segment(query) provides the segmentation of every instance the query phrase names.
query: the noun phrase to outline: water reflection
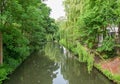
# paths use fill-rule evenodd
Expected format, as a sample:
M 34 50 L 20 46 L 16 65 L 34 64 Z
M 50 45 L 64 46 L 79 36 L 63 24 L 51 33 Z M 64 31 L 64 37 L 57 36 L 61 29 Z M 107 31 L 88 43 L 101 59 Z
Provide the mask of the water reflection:
M 52 79 L 57 81 L 53 81 L 53 84 L 101 84 L 102 81 L 102 84 L 114 84 L 111 82 L 105 77 L 95 69 L 89 74 L 87 71 L 88 71 L 85 63 L 79 63 L 72 55 L 72 54 L 67 51 L 64 47 L 61 50 L 57 44 L 49 43 L 51 44 L 47 44 L 46 47 L 45 51 L 46 51 L 47 56 L 50 56 L 48 57 L 58 63 L 59 67 L 59 69 L 57 71 L 58 74 L 57 74 L 56 78 Z
M 30 56 L 30 58 L 23 63 L 10 77 L 10 80 L 4 82 L 6 83 L 3 84 L 52 84 L 52 81 L 55 77 L 56 79 L 56 73 L 52 73 L 55 71 L 59 68 L 58 64 L 56 64 L 51 60 L 46 57 L 47 56 L 41 56 L 44 55 L 44 52 L 40 52 L 38 53 L 37 53 L 32 56 Z
M 68 51 L 61 47 L 57 44 L 53 43 L 47 43 L 42 51 L 41 49 L 40 51 L 35 53 L 31 56 L 10 76 L 10 80 L 7 80 L 3 83 L 6 84 L 114 84 L 111 82 L 102 75 L 95 69 L 90 73 L 92 74 L 88 74 L 87 71 L 86 65 L 84 63 L 80 63 L 76 60 L 75 59 Z

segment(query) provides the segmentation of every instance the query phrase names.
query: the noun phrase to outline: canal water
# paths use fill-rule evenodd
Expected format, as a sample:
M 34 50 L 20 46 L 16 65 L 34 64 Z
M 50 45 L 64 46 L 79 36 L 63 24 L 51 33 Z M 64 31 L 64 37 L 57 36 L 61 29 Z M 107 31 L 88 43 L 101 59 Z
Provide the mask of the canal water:
M 90 74 L 89 74 L 87 70 L 86 64 L 85 63 L 81 63 L 76 60 L 72 54 L 67 51 L 66 50 L 64 47 L 62 47 L 55 43 L 47 43 L 43 49 L 38 51 L 38 52 L 33 53 L 27 60 L 10 75 L 8 80 L 4 81 L 4 83 L 2 84 L 114 84 L 110 81 L 98 71 L 95 69 L 94 68 Z

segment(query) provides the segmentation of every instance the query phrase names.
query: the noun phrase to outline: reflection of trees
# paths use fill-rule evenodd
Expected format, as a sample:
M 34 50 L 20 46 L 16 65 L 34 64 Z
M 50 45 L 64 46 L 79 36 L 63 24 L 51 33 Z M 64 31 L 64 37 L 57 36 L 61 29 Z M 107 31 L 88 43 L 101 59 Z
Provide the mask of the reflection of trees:
M 49 57 L 44 56 L 44 52 L 40 52 L 38 53 L 34 53 L 33 56 L 32 56 L 27 60 L 25 61 L 21 67 L 20 66 L 12 76 L 11 74 L 10 80 L 5 82 L 4 84 L 52 84 L 52 80 L 56 77 L 56 74 L 54 73 L 52 73 L 58 69 L 58 65 L 56 65 L 53 63 L 55 62 L 49 59 L 47 58 Z
M 63 75 L 64 79 L 68 80 L 69 84 L 101 84 L 102 81 L 102 84 L 112 84 L 96 70 L 93 70 L 90 75 L 89 73 L 88 75 L 86 65 L 75 60 L 69 52 L 67 52 L 64 54 L 63 55 L 63 50 L 59 48 L 60 46 L 54 43 L 47 43 L 43 51 L 38 52 L 33 54 L 29 59 L 24 62 L 22 66 L 17 69 L 15 73 L 11 76 L 11 80 L 3 84 L 52 84 L 54 78 L 56 78 L 57 74 L 58 73 L 53 73 L 59 69 L 61 69 L 61 73 L 59 74 Z
M 61 49 L 59 48 L 60 46 L 54 43 L 48 43 L 47 45 L 46 43 L 45 50 L 45 55 L 49 57 L 50 59 L 55 61 L 56 62 L 61 66 L 61 74 L 63 75 L 64 79 L 68 80 L 69 82 L 69 84 L 101 84 L 101 80 L 103 84 L 111 84 L 106 78 L 97 71 L 95 70 L 92 71 L 91 74 L 88 74 L 86 64 L 82 63 L 80 63 L 76 60 L 74 58 L 69 52 L 65 52 L 64 55 L 62 51 L 65 49 Z
M 62 62 L 61 69 L 61 73 L 62 73 L 64 78 L 69 81 L 69 84 L 80 84 L 80 76 L 79 78 L 80 74 L 81 76 L 80 69 L 79 70 L 80 66 L 78 62 L 73 59 L 69 58 L 65 60 L 63 65 L 63 63 Z M 84 66 L 81 68 L 85 69 Z M 83 82 L 82 84 L 84 84 Z
M 94 70 L 89 74 L 87 69 L 86 64 L 82 63 L 80 63 L 76 60 L 73 58 L 69 58 L 72 56 L 69 56 L 70 54 L 68 56 L 68 58 L 63 61 L 65 62 L 62 62 L 61 67 L 61 73 L 62 73 L 64 78 L 69 81 L 69 84 L 101 84 L 102 81 L 102 84 L 113 84 L 109 81 L 107 80 L 109 79 L 107 79 L 96 70 Z
M 62 57 L 62 51 L 61 53 L 60 46 L 58 44 L 49 42 L 49 43 L 46 44 L 45 49 L 45 55 L 49 57 L 50 59 L 55 61 L 56 62 L 60 62 L 62 59 L 61 55 Z

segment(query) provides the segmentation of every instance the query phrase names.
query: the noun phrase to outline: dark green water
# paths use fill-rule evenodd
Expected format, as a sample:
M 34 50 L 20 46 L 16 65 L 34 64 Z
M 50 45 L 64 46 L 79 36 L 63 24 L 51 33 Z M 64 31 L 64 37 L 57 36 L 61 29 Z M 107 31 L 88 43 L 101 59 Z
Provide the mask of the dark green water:
M 4 81 L 4 83 L 2 84 L 114 84 L 110 81 L 95 69 L 89 74 L 88 75 L 87 69 L 85 64 L 81 63 L 80 63 L 76 60 L 75 59 L 71 54 L 64 49 L 58 45 L 54 43 L 48 43 L 43 50 L 39 50 L 41 51 L 35 53 L 31 56 L 18 68 L 17 68 L 15 72 L 9 76 L 11 78 L 8 80 Z

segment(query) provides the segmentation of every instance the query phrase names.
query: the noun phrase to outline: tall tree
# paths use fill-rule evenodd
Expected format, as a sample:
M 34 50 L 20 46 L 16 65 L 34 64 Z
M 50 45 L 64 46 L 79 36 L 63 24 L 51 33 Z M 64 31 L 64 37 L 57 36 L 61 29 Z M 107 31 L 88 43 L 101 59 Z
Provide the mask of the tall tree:
M 118 26 L 120 21 L 119 19 L 120 15 L 120 10 L 119 12 L 120 4 L 119 6 L 120 0 L 103 0 L 105 1 L 99 0 L 66 0 L 64 1 L 65 7 L 65 9 L 67 17 L 66 25 L 64 29 L 65 32 L 66 30 L 66 36 L 67 38 L 66 43 L 68 40 L 68 43 L 66 44 L 75 45 L 74 41 L 75 42 L 78 41 L 82 44 L 86 46 L 91 49 L 95 49 L 100 51 L 103 52 L 110 52 L 114 50 L 116 46 L 118 46 L 119 48 L 119 41 L 117 45 L 116 45 L 115 42 L 116 38 L 114 35 L 113 37 L 108 34 L 109 33 L 107 28 L 108 26 L 113 27 L 113 25 Z M 102 34 L 103 36 L 102 46 L 98 47 L 98 43 L 100 42 L 100 38 L 99 38 Z M 119 37 L 119 33 L 118 34 L 118 39 Z M 119 31 L 119 29 L 117 30 Z M 71 43 L 72 42 L 74 43 Z
M 57 29 L 57 27 L 54 22 L 55 22 L 54 20 L 49 17 L 50 12 L 50 8 L 45 5 L 41 0 L 0 0 L 0 63 L 2 63 L 2 58 L 3 60 L 2 53 L 2 45 L 4 46 L 3 48 L 4 60 L 4 64 L 1 69 L 0 67 L 0 72 L 2 72 L 2 74 L 0 74 L 0 82 L 1 84 L 1 80 L 5 79 L 7 74 L 14 70 L 27 56 L 28 56 L 34 51 L 39 49 L 43 46 L 42 45 L 41 43 L 45 43 L 47 41 L 46 38 L 48 34 L 54 35 Z

